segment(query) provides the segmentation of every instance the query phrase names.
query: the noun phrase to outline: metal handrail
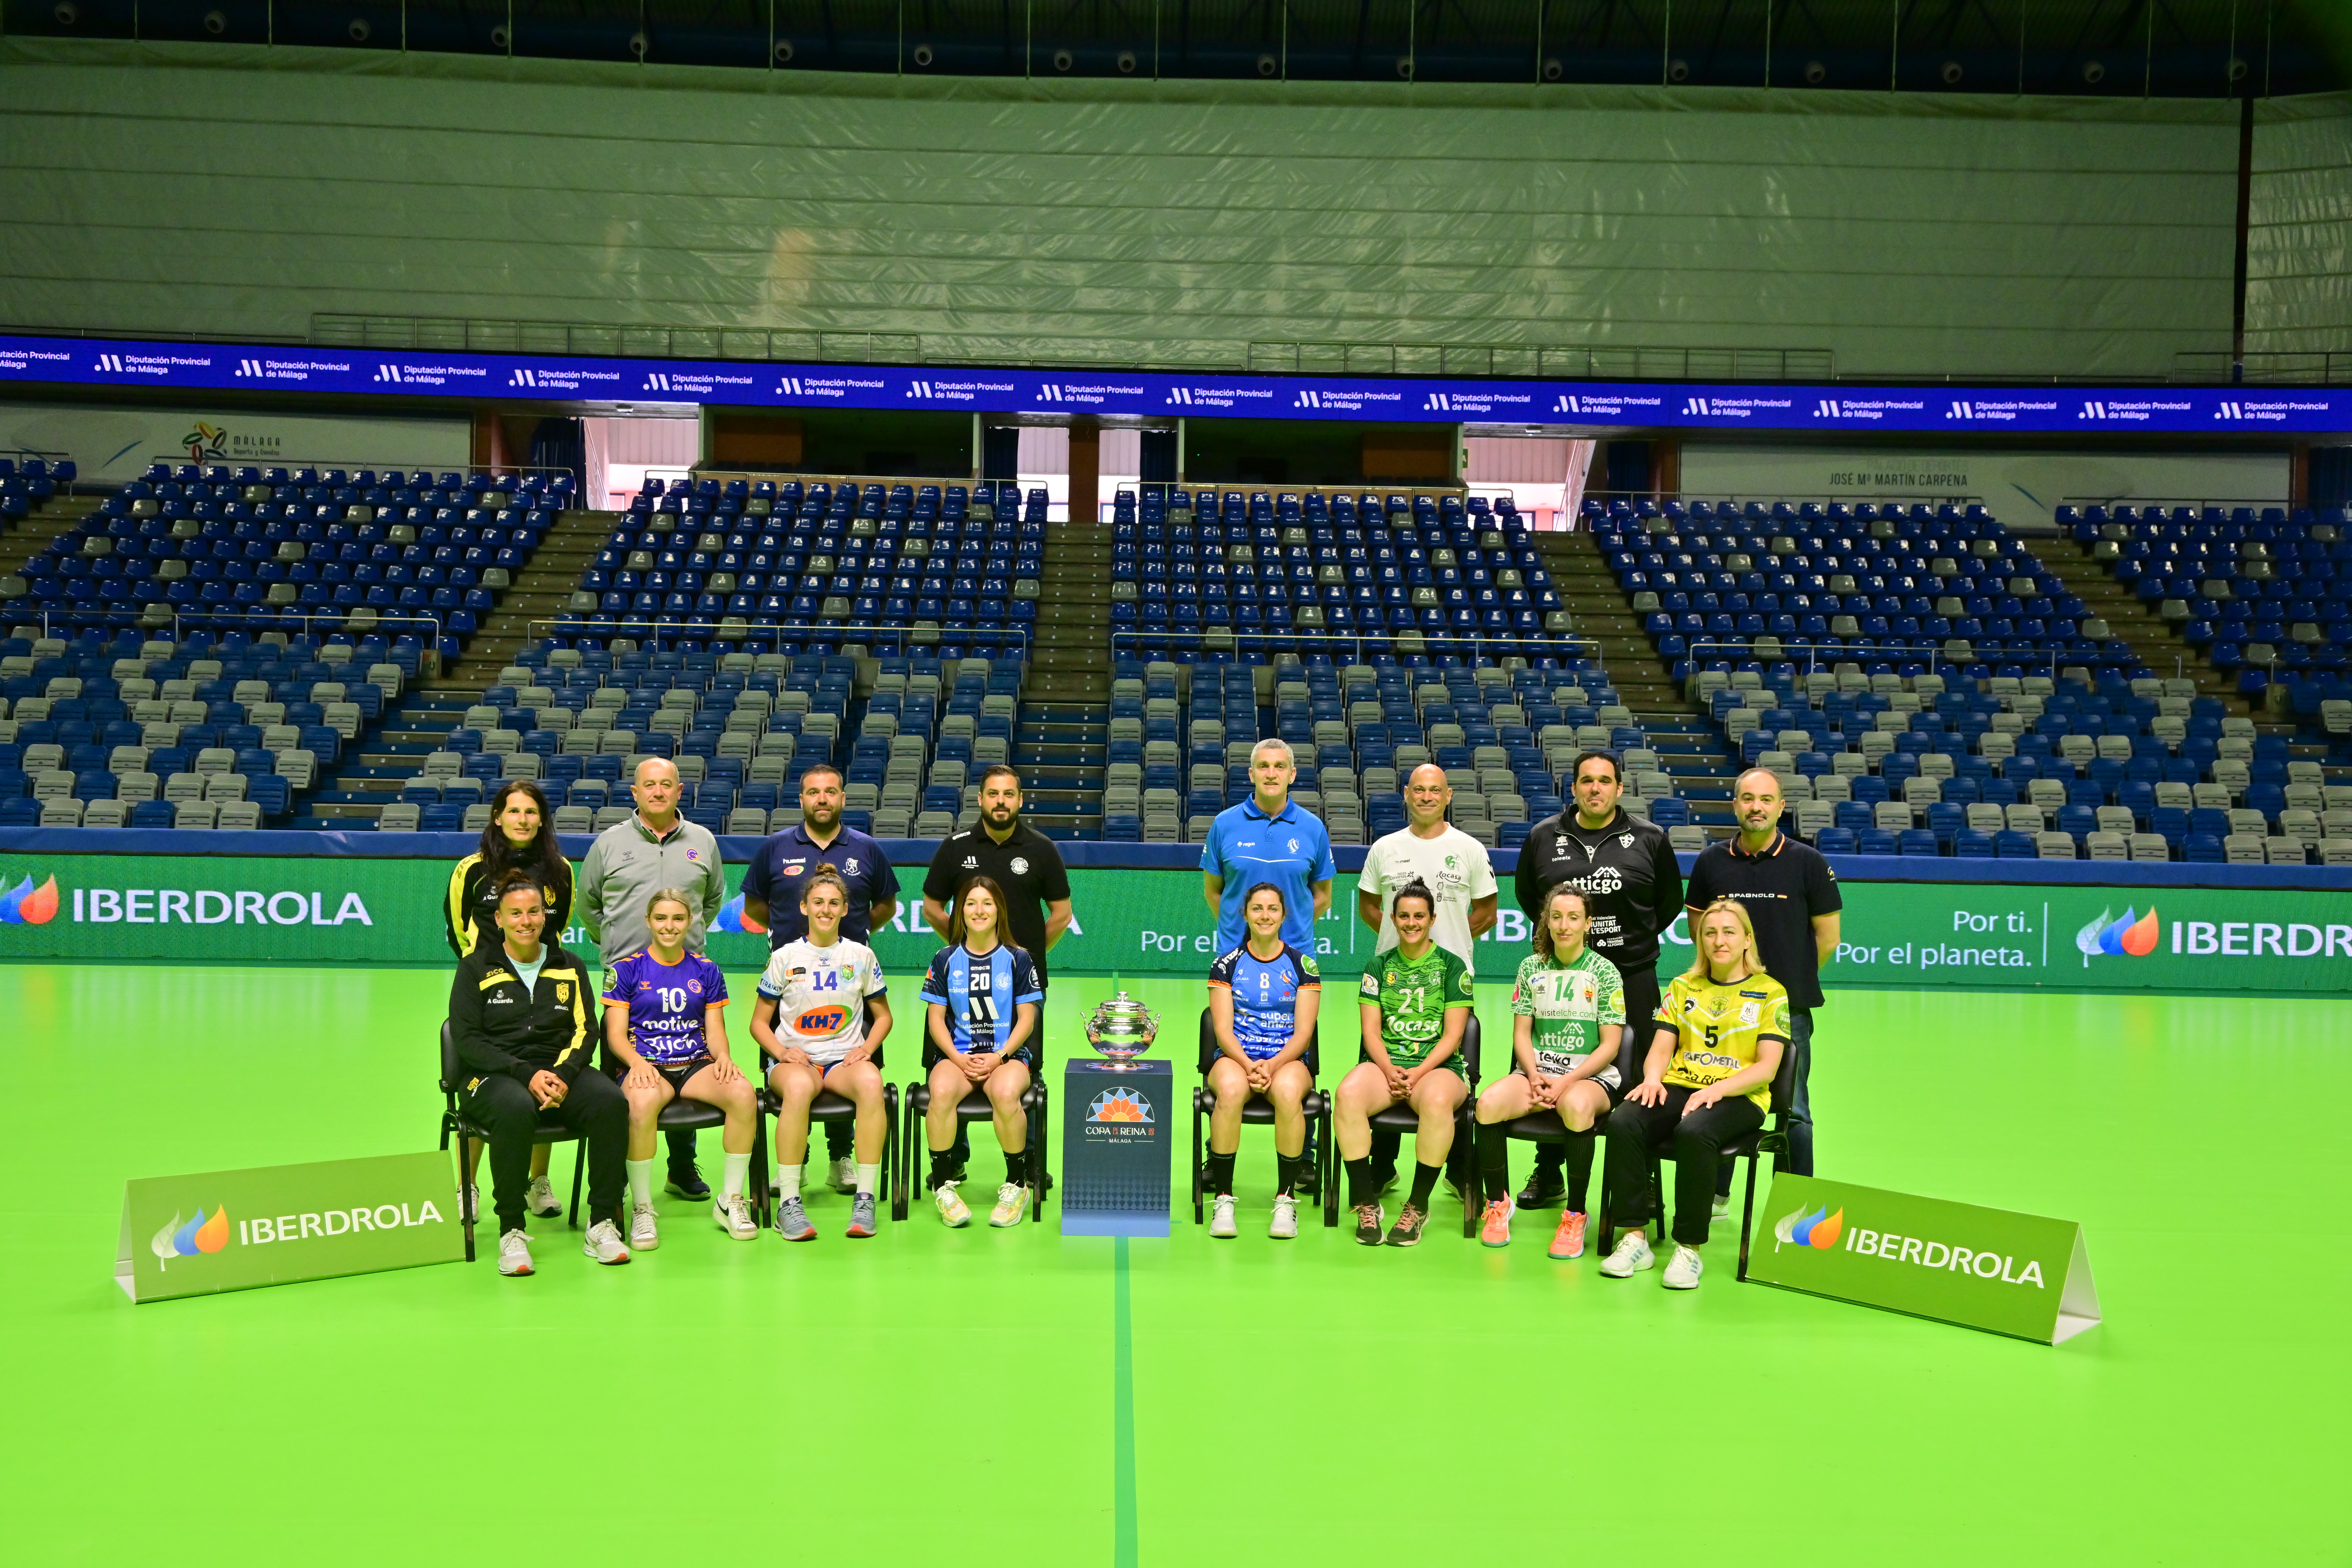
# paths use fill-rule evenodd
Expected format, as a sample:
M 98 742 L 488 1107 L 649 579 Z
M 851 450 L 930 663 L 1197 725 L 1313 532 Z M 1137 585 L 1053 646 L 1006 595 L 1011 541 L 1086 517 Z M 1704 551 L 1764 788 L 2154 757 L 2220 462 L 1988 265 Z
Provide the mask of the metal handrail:
M 1114 629 L 1111 639 L 1114 655 L 1124 647 L 1197 645 L 1205 650 L 1213 635 L 1229 637 L 1236 652 L 1244 640 L 1310 647 L 1349 647 L 1355 656 L 1349 662 L 1360 662 L 1367 645 L 1376 642 L 1391 645 L 1406 635 L 1420 636 L 1427 651 L 1437 653 L 1470 651 L 1475 655 L 1490 651 L 1496 658 L 1537 647 L 1545 652 L 1572 648 L 1605 673 L 1601 644 L 1595 639 L 1571 635 L 1507 633 L 1495 635 L 1423 632 L 1418 628 L 1375 632 L 1273 632 L 1224 627 L 1189 631 L 1150 631 L 1122 627 Z
M 1916 646 L 1803 643 L 1781 641 L 1780 657 L 1770 662 L 1793 662 L 1790 654 L 1804 653 L 1807 674 L 1819 672 L 1823 663 L 1855 662 L 1864 659 L 1880 659 L 1895 662 L 1925 658 L 1928 663 L 1948 665 L 1945 644 L 1923 649 Z M 1753 648 L 1752 640 L 1737 642 L 1705 640 L 1688 645 L 1684 658 L 1694 663 L 1705 658 L 1764 660 Z M 2053 648 L 2049 657 L 2053 679 L 2059 668 L 2060 651 Z M 2005 651 L 2000 662 L 2025 662 Z M 1972 639 L 1950 638 L 1945 642 L 1970 642 L 1973 654 Z
M 782 633 L 816 634 L 827 641 L 871 645 L 880 641 L 905 652 L 926 629 L 920 626 L 859 627 L 844 623 L 783 623 L 749 620 L 698 621 L 634 618 L 587 627 L 587 634 L 607 637 L 642 634 L 656 637 L 700 634 L 714 641 L 723 632 L 739 642 L 770 641 L 773 651 L 781 652 Z M 923 646 L 950 641 L 1015 648 L 1025 665 L 1032 634 L 1008 627 L 973 628 L 933 627 L 935 634 Z M 525 624 L 530 641 L 557 635 L 580 635 L 584 614 L 531 619 Z

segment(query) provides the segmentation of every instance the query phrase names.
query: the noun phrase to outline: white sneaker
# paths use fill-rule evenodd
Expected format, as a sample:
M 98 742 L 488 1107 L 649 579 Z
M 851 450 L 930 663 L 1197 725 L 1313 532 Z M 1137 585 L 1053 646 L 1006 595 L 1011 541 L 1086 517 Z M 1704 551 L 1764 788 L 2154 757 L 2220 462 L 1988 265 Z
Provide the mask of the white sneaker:
M 855 1190 L 856 1173 L 856 1163 L 854 1154 L 835 1159 L 831 1163 L 831 1185 L 836 1193 L 850 1194 Z
M 1653 1267 L 1655 1259 L 1643 1229 L 1635 1228 L 1627 1231 L 1621 1237 L 1613 1251 L 1600 1266 L 1600 1272 L 1610 1277 L 1622 1279 Z
M 530 1214 L 539 1217 L 553 1217 L 564 1212 L 562 1204 L 554 1194 L 550 1179 L 544 1176 L 531 1178 L 527 1189 L 525 1205 Z
M 601 1221 L 590 1226 L 583 1238 L 583 1253 L 600 1264 L 612 1265 L 625 1264 L 631 1259 L 628 1248 L 623 1242 L 617 1226 L 612 1221 Z
M 1008 1183 L 1000 1185 L 996 1203 L 988 1220 L 992 1227 L 1004 1228 L 1017 1226 L 1023 1221 L 1027 1205 L 1028 1189 L 1023 1185 Z
M 1713 1197 L 1711 1214 L 1713 1219 L 1719 1221 L 1727 1218 L 1730 1206 L 1730 1196 L 1727 1194 L 1717 1194 Z
M 1275 1197 L 1272 1216 L 1268 1231 L 1269 1237 L 1278 1239 L 1295 1239 L 1297 1235 L 1297 1201 L 1294 1195 L 1283 1194 Z
M 505 1277 L 526 1276 L 535 1271 L 526 1233 L 520 1228 L 504 1232 L 499 1240 L 499 1272 Z
M 935 1192 L 935 1201 L 944 1223 L 950 1227 L 961 1227 L 968 1225 L 971 1214 L 967 1205 L 961 1199 L 953 1183 L 944 1183 Z
M 1214 1238 L 1231 1238 L 1236 1237 L 1235 1199 L 1230 1194 L 1217 1194 L 1213 1196 L 1213 1205 L 1208 1234 Z
M 478 1191 L 475 1184 L 464 1184 L 460 1190 L 460 1201 L 464 1214 L 478 1221 L 482 1217 Z
M 1697 1287 L 1704 1269 L 1703 1260 L 1697 1249 L 1678 1244 L 1661 1280 L 1664 1288 L 1675 1289 L 1690 1289 Z
M 720 1228 L 735 1240 L 750 1240 L 757 1238 L 758 1227 L 751 1216 L 747 1199 L 740 1194 L 722 1195 L 714 1202 L 712 1213 Z
M 633 1205 L 629 1220 L 628 1245 L 633 1247 L 648 1251 L 657 1249 L 660 1244 L 656 1211 L 651 1203 Z

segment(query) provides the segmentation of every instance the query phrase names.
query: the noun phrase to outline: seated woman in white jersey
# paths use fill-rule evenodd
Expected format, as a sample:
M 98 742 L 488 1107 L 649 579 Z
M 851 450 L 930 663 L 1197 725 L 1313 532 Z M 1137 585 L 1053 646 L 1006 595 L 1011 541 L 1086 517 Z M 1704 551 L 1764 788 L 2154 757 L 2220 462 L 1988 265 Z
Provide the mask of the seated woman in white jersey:
M 1314 1076 L 1305 1058 L 1316 1029 L 1321 984 L 1315 960 L 1281 939 L 1287 906 L 1281 889 L 1270 881 L 1248 889 L 1244 900 L 1246 942 L 1218 957 L 1208 977 L 1210 1019 L 1220 1054 L 1208 1071 L 1208 1082 L 1217 1100 L 1210 1119 L 1209 1184 L 1213 1197 L 1210 1236 L 1228 1238 L 1237 1235 L 1233 1180 L 1244 1109 L 1254 1095 L 1263 1095 L 1275 1108 L 1278 1184 L 1268 1236 L 1287 1240 L 1297 1236 L 1294 1187 L 1303 1166 L 1307 1122 L 1301 1101 L 1314 1089 Z
M 1535 952 L 1519 965 L 1512 997 L 1517 1071 L 1500 1077 L 1482 1092 L 1475 1108 L 1476 1141 L 1486 1199 L 1480 1238 L 1486 1247 L 1507 1246 L 1515 1205 L 1508 1195 L 1508 1124 L 1533 1112 L 1555 1111 L 1576 1144 L 1568 1162 L 1570 1193 L 1548 1255 L 1562 1261 L 1582 1257 L 1587 1219 L 1585 1205 L 1593 1150 L 1592 1127 L 1622 1097 L 1622 1076 L 1616 1063 L 1626 1025 L 1622 977 L 1612 963 L 1586 946 L 1591 921 L 1588 894 L 1564 881 L 1547 892 L 1532 942 Z
M 811 1106 L 821 1089 L 829 1089 L 856 1104 L 854 1158 L 856 1173 L 847 1237 L 869 1237 L 876 1234 L 877 1194 L 887 1126 L 881 1074 L 874 1060 L 893 1024 L 878 960 L 866 945 L 843 937 L 839 930 L 849 907 L 847 881 L 831 863 L 821 863 L 803 883 L 799 904 L 807 922 L 807 936 L 775 949 L 759 983 L 751 1034 L 772 1062 L 766 1080 L 780 1100 L 775 1137 L 778 1207 L 774 1225 L 784 1240 L 803 1241 L 815 1238 L 799 1192 L 802 1170 L 808 1155 Z
M 951 1227 L 968 1225 L 971 1212 L 956 1192 L 954 1142 L 957 1107 L 975 1088 L 986 1093 L 1007 1169 L 989 1224 L 1001 1227 L 1019 1225 L 1027 1203 L 1026 1115 L 1022 1103 L 1035 1067 L 1034 1038 L 1045 993 L 1028 954 L 1004 939 L 1002 891 L 992 879 L 978 876 L 965 885 L 950 912 L 948 944 L 934 954 L 921 993 L 928 1012 L 926 1061 L 929 1094 L 925 1130 L 931 1167 L 926 1180 L 944 1222 Z
M 720 1227 L 737 1240 L 754 1239 L 758 1231 L 744 1194 L 758 1127 L 755 1087 L 731 1059 L 724 1021 L 727 991 L 722 973 L 709 959 L 684 949 L 696 906 L 684 890 L 667 888 L 654 894 L 646 906 L 651 944 L 607 964 L 603 989 L 608 1068 L 629 1101 L 629 1131 L 625 1168 L 631 1208 L 627 1246 L 648 1251 L 659 1246 L 657 1217 L 650 1194 L 658 1115 L 679 1094 L 724 1112 L 725 1177 L 712 1211 Z

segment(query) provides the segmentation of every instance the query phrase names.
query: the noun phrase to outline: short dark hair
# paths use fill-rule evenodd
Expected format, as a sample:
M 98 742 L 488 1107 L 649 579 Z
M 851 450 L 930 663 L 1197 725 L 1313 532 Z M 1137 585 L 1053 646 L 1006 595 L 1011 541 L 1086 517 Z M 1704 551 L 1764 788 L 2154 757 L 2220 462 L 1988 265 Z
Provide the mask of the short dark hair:
M 1244 896 L 1243 907 L 1245 911 L 1249 904 L 1261 891 L 1273 893 L 1286 917 L 1287 911 L 1287 900 L 1283 889 L 1273 881 L 1260 881 L 1248 888 Z
M 1015 790 L 1021 789 L 1021 778 L 1016 769 L 1005 763 L 998 763 L 989 766 L 981 773 L 975 783 L 975 787 L 984 788 L 990 779 L 1002 775 L 1012 778 Z
M 843 782 L 845 776 L 839 767 L 828 761 L 821 761 L 813 763 L 803 771 L 799 782 L 804 784 L 810 776 L 817 774 L 830 774 L 839 783 Z
M 538 896 L 544 904 L 546 898 L 545 889 L 538 874 L 532 869 L 515 868 L 506 871 L 499 877 L 495 884 L 496 902 L 502 904 L 505 898 L 518 891 L 530 891 Z
M 1575 757 L 1568 775 L 1571 784 L 1580 774 L 1583 765 L 1589 761 L 1604 761 L 1611 766 L 1613 782 L 1622 783 L 1622 766 L 1621 759 L 1614 751 L 1603 749 L 1592 749 L 1581 752 Z

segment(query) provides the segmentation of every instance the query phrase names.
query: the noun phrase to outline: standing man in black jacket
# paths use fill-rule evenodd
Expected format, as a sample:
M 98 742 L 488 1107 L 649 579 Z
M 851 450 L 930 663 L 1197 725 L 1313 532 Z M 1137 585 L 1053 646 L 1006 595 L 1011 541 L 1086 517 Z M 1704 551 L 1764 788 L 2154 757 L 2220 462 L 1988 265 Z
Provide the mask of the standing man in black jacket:
M 581 1131 L 588 1142 L 590 1223 L 583 1251 L 601 1264 L 626 1263 L 629 1256 L 616 1224 L 625 1183 L 627 1099 L 609 1077 L 592 1069 L 601 1008 L 582 960 L 541 940 L 547 916 L 540 881 L 530 870 L 512 869 L 499 882 L 495 918 L 501 943 L 478 943 L 457 968 L 448 1011 L 454 1048 L 467 1076 L 459 1090 L 465 1114 L 488 1131 L 494 1205 L 500 1233 L 499 1268 L 503 1276 L 533 1272 L 524 1223 L 530 1152 L 544 1118 Z
M 1684 908 L 1680 867 L 1663 827 L 1622 812 L 1620 759 L 1609 751 L 1585 751 L 1575 759 L 1570 776 L 1574 807 L 1534 825 L 1519 852 L 1514 889 L 1517 903 L 1531 921 L 1540 920 L 1545 895 L 1564 881 L 1585 892 L 1592 918 L 1589 946 L 1620 970 L 1629 1037 L 1645 1040 L 1660 997 L 1656 964 L 1661 938 Z M 1538 1144 L 1535 1172 L 1516 1201 L 1521 1208 L 1546 1207 L 1566 1197 L 1573 1210 L 1583 1211 L 1595 1146 L 1590 1133 L 1570 1138 L 1564 1145 Z

